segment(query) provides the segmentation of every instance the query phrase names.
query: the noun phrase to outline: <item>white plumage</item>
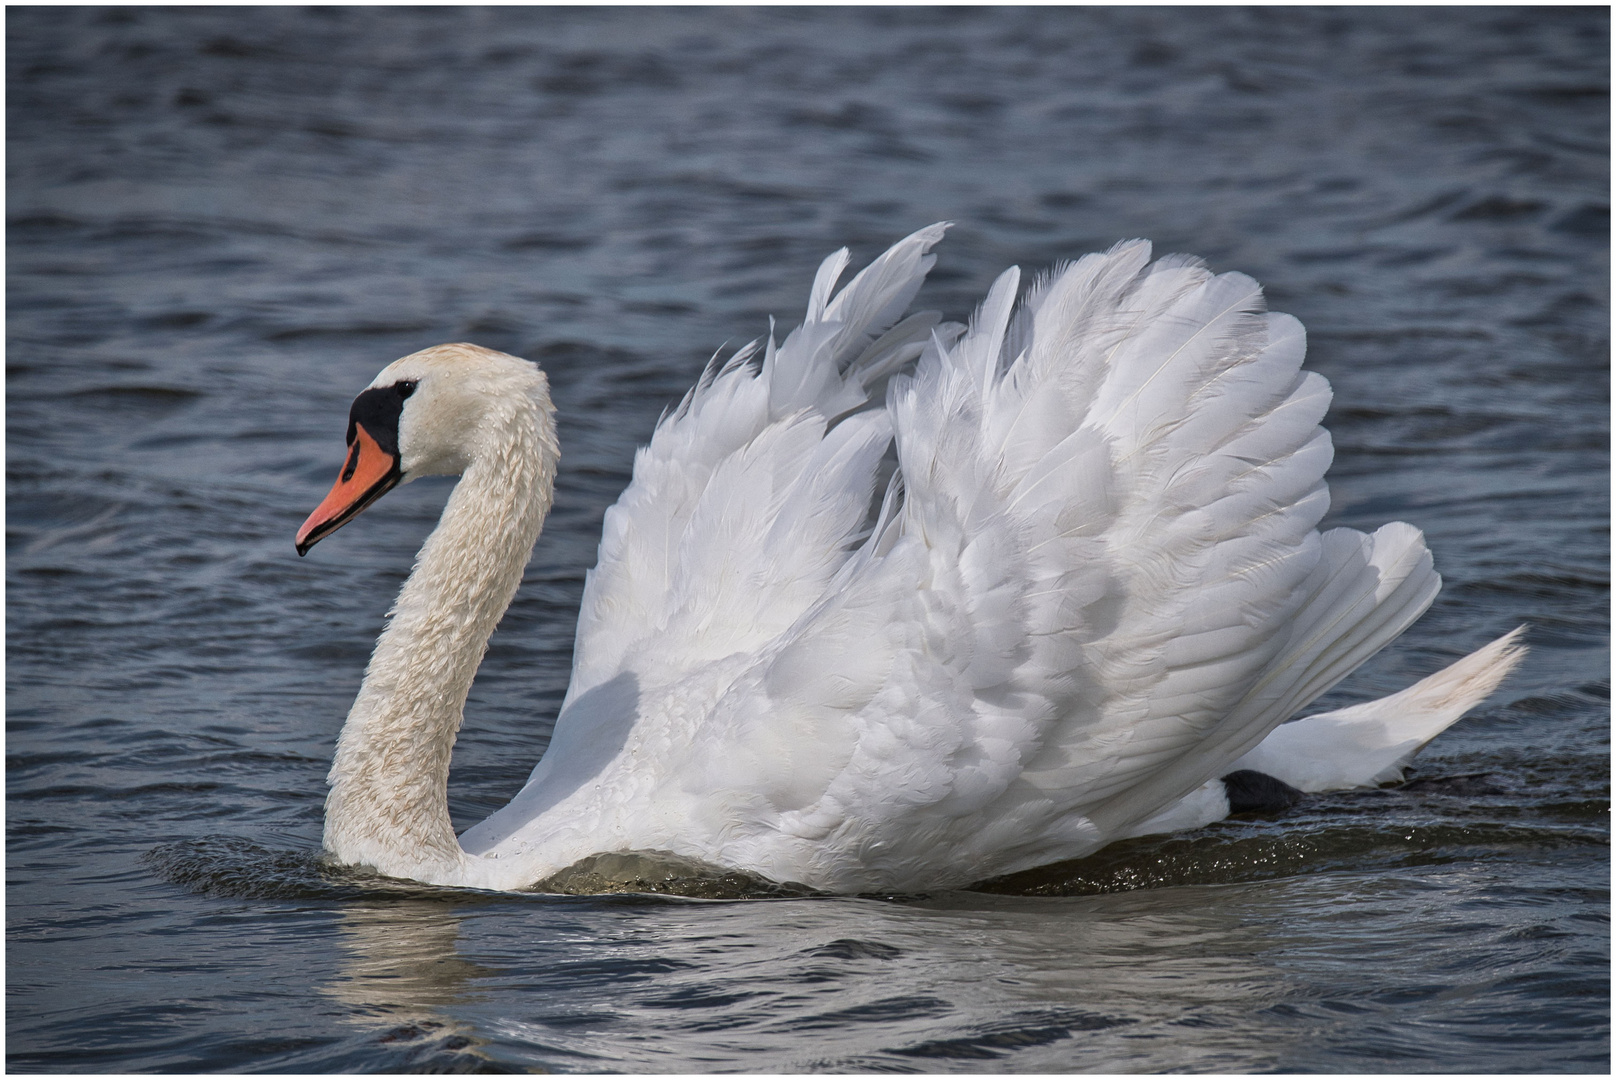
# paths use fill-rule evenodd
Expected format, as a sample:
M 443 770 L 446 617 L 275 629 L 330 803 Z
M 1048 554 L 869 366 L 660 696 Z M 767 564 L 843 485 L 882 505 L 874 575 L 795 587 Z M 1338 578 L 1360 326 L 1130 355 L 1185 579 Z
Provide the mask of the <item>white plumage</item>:
M 1329 385 L 1301 369 L 1305 335 L 1294 318 L 1265 312 L 1256 282 L 1129 241 L 1037 281 L 1017 306 L 1018 270 L 1000 276 L 969 328 L 904 314 L 932 262 L 942 225 L 902 240 L 841 289 L 845 249 L 820 267 L 802 327 L 709 371 L 636 456 L 633 482 L 610 511 L 580 612 L 573 676 L 549 749 L 520 795 L 460 839 L 461 854 L 419 856 L 412 817 L 441 793 L 465 689 L 401 695 L 440 713 L 429 723 L 352 716 L 343 743 L 407 764 L 422 738 L 443 743 L 443 772 L 385 781 L 418 793 L 403 801 L 362 787 L 355 761 L 335 765 L 326 843 L 339 858 L 430 881 L 518 889 L 599 851 L 660 850 L 833 891 L 950 887 L 1081 855 L 1119 838 L 1218 818 L 1217 777 L 1252 767 L 1309 790 L 1395 780 L 1412 752 L 1489 693 L 1520 656 L 1512 636 L 1391 699 L 1277 727 L 1411 625 L 1440 588 L 1420 532 L 1399 522 L 1371 534 L 1315 528 L 1327 507 Z M 411 381 L 397 440 L 464 438 L 461 428 L 411 419 L 460 385 L 494 386 L 459 372 L 533 370 L 522 361 L 466 346 L 445 346 L 392 364 L 372 387 Z M 547 498 L 553 468 L 507 464 L 546 445 L 518 434 L 487 456 L 545 489 L 524 493 L 478 485 L 489 505 L 442 522 L 414 576 L 433 575 L 433 550 L 468 552 L 476 537 L 439 537 L 447 529 L 504 531 L 518 571 L 531 545 L 508 540 Z M 463 640 L 393 622 L 377 653 L 471 648 Z M 873 490 L 889 445 L 899 466 L 871 524 Z M 548 397 L 525 383 L 508 395 L 548 421 Z M 470 589 L 445 583 L 435 601 L 448 614 Z M 456 415 L 482 407 L 468 390 Z

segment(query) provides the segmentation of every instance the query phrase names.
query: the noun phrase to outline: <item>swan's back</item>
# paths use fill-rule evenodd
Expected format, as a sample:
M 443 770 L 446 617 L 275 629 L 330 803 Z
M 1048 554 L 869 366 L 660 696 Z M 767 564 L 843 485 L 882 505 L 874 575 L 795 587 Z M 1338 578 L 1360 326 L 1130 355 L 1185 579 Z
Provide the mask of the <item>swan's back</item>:
M 1418 532 L 1407 525 L 1319 534 L 1332 446 L 1319 424 L 1331 397 L 1323 377 L 1302 372 L 1303 329 L 1289 316 L 1265 314 L 1257 283 L 1174 255 L 1152 264 L 1143 241 L 1088 256 L 1035 285 L 1017 307 L 1018 271 L 1000 276 L 969 329 L 918 316 L 897 324 L 930 264 L 939 226 L 903 240 L 832 299 L 845 251 L 822 266 L 805 325 L 751 367 L 748 353 L 707 375 L 636 459 L 634 482 L 607 516 L 599 563 L 586 587 L 571 689 L 549 754 L 513 805 L 466 835 L 467 850 L 512 855 L 575 832 L 579 844 L 664 849 L 834 890 L 952 886 L 1090 852 L 1219 774 L 1282 722 L 1396 636 L 1432 601 L 1439 583 Z M 868 513 L 883 454 L 895 439 L 899 469 L 871 528 Z M 885 409 L 861 405 L 888 378 Z

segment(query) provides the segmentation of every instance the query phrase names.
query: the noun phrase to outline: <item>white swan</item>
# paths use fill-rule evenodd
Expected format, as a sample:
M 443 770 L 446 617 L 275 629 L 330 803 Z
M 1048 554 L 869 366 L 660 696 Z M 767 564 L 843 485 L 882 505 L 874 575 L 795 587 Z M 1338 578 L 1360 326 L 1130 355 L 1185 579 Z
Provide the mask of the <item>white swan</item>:
M 395 361 L 354 401 L 340 480 L 296 535 L 300 554 L 399 482 L 443 472 L 462 475 L 399 598 L 338 741 L 327 801 L 325 847 L 338 860 L 429 883 L 520 889 L 597 852 L 660 850 L 830 891 L 946 888 L 1089 853 L 1120 837 L 1199 826 L 1231 812 L 1232 772 L 1255 770 L 1309 791 L 1395 780 L 1416 750 L 1489 693 L 1521 657 L 1516 631 L 1394 697 L 1278 727 L 1399 634 L 1426 609 L 1440 586 L 1419 531 L 1399 522 L 1371 534 L 1314 528 L 1327 507 L 1327 382 L 1301 370 L 1305 338 L 1296 319 L 1264 312 L 1258 284 L 1130 241 L 1038 280 L 1017 309 L 1018 270 L 1000 276 L 969 329 L 903 313 L 931 265 L 942 225 L 900 241 L 833 296 L 847 251 L 821 265 L 802 327 L 707 372 L 636 457 L 633 482 L 610 511 L 580 611 L 572 680 L 544 758 L 510 804 L 456 840 L 446 806 L 446 778 L 464 701 L 489 637 L 514 594 L 550 503 L 558 453 L 545 375 L 531 363 L 471 345 L 443 345 Z M 894 443 L 899 467 L 872 525 L 868 517 L 882 456 Z

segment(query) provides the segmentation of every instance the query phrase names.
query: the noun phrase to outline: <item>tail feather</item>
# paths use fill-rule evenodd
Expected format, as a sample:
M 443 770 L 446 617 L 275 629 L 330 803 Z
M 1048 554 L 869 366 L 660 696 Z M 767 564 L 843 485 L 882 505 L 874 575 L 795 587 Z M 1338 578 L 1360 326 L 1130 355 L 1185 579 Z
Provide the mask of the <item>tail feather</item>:
M 1319 792 L 1395 782 L 1419 750 L 1493 692 L 1528 653 L 1521 640 L 1527 627 L 1521 626 L 1444 669 L 1393 695 L 1281 725 L 1231 767 L 1264 772 L 1304 791 Z

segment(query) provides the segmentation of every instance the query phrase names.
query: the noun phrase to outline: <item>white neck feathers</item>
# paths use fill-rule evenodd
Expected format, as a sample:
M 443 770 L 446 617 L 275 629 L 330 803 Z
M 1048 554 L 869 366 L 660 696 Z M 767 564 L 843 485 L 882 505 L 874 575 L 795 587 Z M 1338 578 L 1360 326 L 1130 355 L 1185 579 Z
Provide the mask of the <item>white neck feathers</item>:
M 514 596 L 551 503 L 558 454 L 551 408 L 541 374 L 537 393 L 513 393 L 491 407 L 467 438 L 467 465 L 395 603 L 389 623 L 377 643 L 362 686 L 341 733 L 328 782 L 324 847 L 342 862 L 369 865 L 388 875 L 451 882 L 467 859 L 454 834 L 447 808 L 447 783 L 451 751 L 463 717 L 463 706 L 492 632 Z

